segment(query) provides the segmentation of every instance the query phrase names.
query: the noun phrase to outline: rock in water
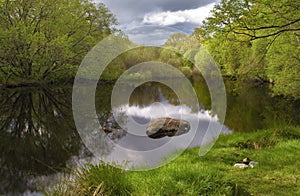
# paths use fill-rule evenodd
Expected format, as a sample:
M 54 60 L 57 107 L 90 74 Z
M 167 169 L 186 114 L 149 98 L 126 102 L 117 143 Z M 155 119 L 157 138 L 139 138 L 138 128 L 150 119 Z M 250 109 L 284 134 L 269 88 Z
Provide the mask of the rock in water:
M 169 137 L 178 136 L 187 133 L 190 129 L 190 123 L 184 120 L 180 120 L 169 118 L 159 118 L 154 120 L 148 125 L 148 126 L 146 130 L 146 135 L 147 133 L 148 137 L 153 138 L 155 139 L 160 138 L 167 136 Z
M 117 122 L 112 114 L 110 116 L 103 125 L 101 129 L 101 130 L 105 132 L 110 139 L 115 141 L 120 139 L 126 136 L 127 132 L 127 131 L 121 128 Z

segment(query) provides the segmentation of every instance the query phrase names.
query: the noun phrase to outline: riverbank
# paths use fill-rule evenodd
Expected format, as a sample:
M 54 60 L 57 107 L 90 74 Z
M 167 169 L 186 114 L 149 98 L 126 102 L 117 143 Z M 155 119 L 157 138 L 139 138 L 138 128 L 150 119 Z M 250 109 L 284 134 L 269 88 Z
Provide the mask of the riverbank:
M 153 170 L 141 172 L 128 172 L 103 164 L 97 166 L 89 165 L 84 170 L 74 172 L 75 176 L 74 179 L 62 182 L 50 191 L 47 191 L 47 195 L 153 195 L 218 195 L 222 194 L 231 195 L 299 195 L 300 169 L 298 165 L 300 154 L 300 127 L 284 126 L 271 129 L 248 133 L 235 133 L 231 135 L 222 135 L 209 153 L 201 158 L 198 155 L 199 148 L 189 149 L 184 152 L 178 159 L 160 168 Z M 260 163 L 256 168 L 242 169 L 233 167 L 234 162 L 241 160 L 246 157 L 248 157 Z
M 77 70 L 71 70 L 70 73 L 63 75 L 65 76 L 54 77 L 47 79 L 10 79 L 9 81 L 5 80 L 3 75 L 0 75 L 0 89 L 12 89 L 26 87 L 56 86 L 59 85 L 73 85 L 74 81 Z M 287 92 L 291 89 L 286 85 L 286 92 L 277 93 L 275 89 L 276 89 L 276 83 L 272 80 L 265 79 L 257 77 L 250 77 L 239 75 L 240 76 L 221 73 L 224 80 L 235 82 L 236 89 L 244 85 L 242 84 L 251 84 L 262 85 L 269 84 L 269 88 L 272 92 L 273 96 L 281 96 L 292 100 L 296 100 L 300 98 L 300 93 L 293 95 Z M 146 73 L 142 74 L 131 74 L 126 77 L 126 81 L 132 81 L 136 82 L 136 80 L 146 80 L 171 79 L 179 79 L 176 77 L 171 77 L 167 78 L 164 76 L 160 77 L 158 72 L 154 77 Z M 121 74 L 114 75 L 109 72 L 103 72 L 100 79 L 96 79 L 98 83 L 107 84 L 114 84 L 119 78 Z M 193 81 L 197 81 L 201 80 L 202 82 L 206 83 L 202 77 L 200 73 L 190 70 L 186 67 L 180 67 L 181 71 L 183 72 L 186 77 Z M 96 82 L 91 75 L 90 77 L 78 79 L 77 77 L 77 82 L 89 83 L 90 82 Z
M 27 87 L 34 87 L 49 86 L 66 85 L 72 85 L 74 80 L 74 78 L 63 78 L 65 79 L 53 80 L 39 80 L 41 81 L 35 80 L 27 80 L 15 81 L 0 83 L 0 89 L 13 89 Z

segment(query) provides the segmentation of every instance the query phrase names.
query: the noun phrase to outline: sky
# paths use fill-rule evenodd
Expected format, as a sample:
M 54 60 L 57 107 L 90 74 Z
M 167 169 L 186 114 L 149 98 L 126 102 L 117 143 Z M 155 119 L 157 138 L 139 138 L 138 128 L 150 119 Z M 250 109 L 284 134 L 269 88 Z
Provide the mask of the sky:
M 133 42 L 144 45 L 162 45 L 167 39 L 171 35 L 175 33 L 184 33 L 189 34 L 193 32 L 194 28 L 201 26 L 203 20 L 210 15 L 210 11 L 219 0 L 95 0 L 98 2 L 104 3 L 116 17 L 119 24 L 117 27 L 126 33 Z

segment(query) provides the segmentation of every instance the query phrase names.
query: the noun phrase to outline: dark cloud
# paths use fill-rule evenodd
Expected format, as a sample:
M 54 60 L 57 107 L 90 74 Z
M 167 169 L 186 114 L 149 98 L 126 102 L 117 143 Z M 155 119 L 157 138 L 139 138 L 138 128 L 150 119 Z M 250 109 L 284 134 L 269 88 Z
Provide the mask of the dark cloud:
M 121 24 L 125 22 L 130 22 L 133 20 L 142 20 L 145 14 L 152 12 L 159 11 L 174 11 L 191 9 L 195 9 L 206 5 L 212 3 L 219 1 L 217 0 L 96 0 L 99 2 L 103 2 L 116 16 Z
M 173 28 L 176 29 L 177 29 L 187 34 L 189 34 L 193 33 L 195 28 L 199 27 L 200 26 L 194 23 L 190 23 L 188 22 L 186 23 L 179 23 L 174 25 L 168 26 Z
M 206 5 L 217 1 L 215 0 L 185 0 L 187 1 L 181 0 L 157 0 L 157 5 L 162 7 L 163 9 L 163 11 L 174 11 L 191 9 L 195 9 Z M 151 2 L 150 0 L 149 2 Z
M 145 26 L 135 27 L 127 30 L 126 33 L 132 41 L 138 44 L 150 46 L 158 46 L 164 44 L 165 42 L 172 34 L 180 32 L 181 33 L 186 33 L 175 27 L 164 27 L 149 25 Z
M 145 27 L 150 24 L 145 23 L 145 16 L 153 16 L 150 19 L 155 21 L 160 19 L 160 15 L 151 15 L 157 13 L 164 13 L 173 12 L 196 9 L 207 5 L 213 3 L 221 1 L 219 0 L 94 0 L 97 2 L 101 2 L 105 4 L 111 11 L 116 17 L 119 23 L 118 29 L 119 28 L 129 35 L 130 39 L 138 43 L 146 44 L 149 43 L 158 43 L 163 44 L 166 39 L 172 34 L 174 29 L 178 32 L 192 33 L 194 29 L 200 25 L 200 23 L 196 24 L 189 21 L 189 17 L 185 17 L 178 14 L 173 15 L 168 17 L 168 21 L 165 21 L 161 27 L 160 22 L 155 22 L 151 24 L 157 25 L 157 31 L 155 31 L 153 26 L 146 28 Z M 168 25 L 163 25 L 169 21 L 176 21 Z M 184 22 L 180 22 L 182 17 Z M 179 16 L 179 22 L 177 23 L 178 18 Z M 163 26 L 167 28 L 162 27 Z

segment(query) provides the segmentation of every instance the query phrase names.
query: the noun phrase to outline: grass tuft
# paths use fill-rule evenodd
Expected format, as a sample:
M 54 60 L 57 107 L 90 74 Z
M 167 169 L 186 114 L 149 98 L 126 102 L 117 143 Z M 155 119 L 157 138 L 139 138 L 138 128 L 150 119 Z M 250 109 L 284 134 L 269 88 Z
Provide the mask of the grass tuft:
M 93 196 L 104 195 L 128 195 L 131 191 L 131 187 L 130 183 L 126 180 L 126 174 L 125 170 L 102 162 L 97 165 L 87 164 L 84 168 L 78 169 L 73 172 L 72 178 L 66 181 L 61 183 L 60 185 L 56 186 L 49 192 L 45 195 L 64 196 L 68 196 L 75 195 L 82 196 L 89 195 Z

